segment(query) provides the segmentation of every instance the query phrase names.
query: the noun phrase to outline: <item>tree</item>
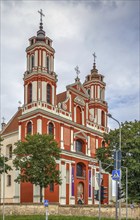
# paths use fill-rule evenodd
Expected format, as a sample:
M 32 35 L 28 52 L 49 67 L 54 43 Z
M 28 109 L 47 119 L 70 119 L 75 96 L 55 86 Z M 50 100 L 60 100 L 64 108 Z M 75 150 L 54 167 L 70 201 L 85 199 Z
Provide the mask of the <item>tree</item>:
M 2 172 L 9 173 L 7 172 L 13 169 L 7 164 L 5 163 L 8 161 L 8 157 L 7 157 L 0 152 L 0 173 L 0 174 L 4 173 Z M 3 140 L 0 135 L 0 150 L 1 152 L 1 146 L 3 146 L 1 143 Z
M 128 168 L 128 191 L 129 201 L 134 201 L 140 203 L 140 151 L 140 121 L 135 121 L 133 122 L 126 122 L 121 124 L 121 142 L 122 158 L 121 165 Z M 97 158 L 103 162 L 103 163 L 107 163 L 110 164 L 110 163 L 114 164 L 113 156 L 113 152 L 117 149 L 119 148 L 119 129 L 114 129 L 116 130 L 110 130 L 109 134 L 104 134 L 104 138 L 106 145 L 106 147 L 102 147 L 97 150 Z M 125 185 L 125 169 L 122 169 L 122 183 L 124 187 Z M 108 172 L 112 173 L 111 172 L 113 168 L 111 166 Z M 104 169 L 105 165 L 103 164 Z
M 16 144 L 15 142 L 16 147 L 13 153 L 17 156 L 16 157 L 13 162 L 14 165 L 16 169 L 21 171 L 17 178 L 14 180 L 19 183 L 21 182 L 19 181 L 26 182 L 31 182 L 32 184 L 39 185 L 40 187 L 40 202 L 42 202 L 42 192 L 43 188 L 46 188 L 49 184 L 53 183 L 57 184 L 61 184 L 60 172 L 56 167 L 56 159 L 60 159 L 60 150 L 57 143 L 54 139 L 52 135 L 46 135 L 36 134 L 34 135 L 27 135 L 24 142 L 20 141 L 19 140 Z

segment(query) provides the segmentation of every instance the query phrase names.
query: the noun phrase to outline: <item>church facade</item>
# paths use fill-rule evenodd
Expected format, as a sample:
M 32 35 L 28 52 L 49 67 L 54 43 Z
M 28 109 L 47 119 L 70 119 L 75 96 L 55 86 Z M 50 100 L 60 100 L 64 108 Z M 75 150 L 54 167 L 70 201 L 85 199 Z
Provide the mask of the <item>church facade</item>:
M 56 202 L 62 204 L 78 204 L 81 196 L 83 204 L 97 204 L 98 202 L 95 198 L 99 189 L 99 165 L 96 156 L 96 150 L 100 147 L 104 146 L 103 134 L 108 131 L 107 122 L 107 117 L 108 107 L 105 98 L 105 89 L 106 85 L 104 81 L 104 76 L 100 74 L 96 68 L 95 58 L 91 72 L 86 75 L 85 82 L 81 83 L 78 74 L 78 67 L 76 67 L 77 76 L 74 83 L 66 86 L 66 90 L 58 95 L 56 91 L 57 85 L 57 76 L 54 70 L 54 59 L 55 51 L 52 44 L 52 40 L 46 35 L 43 26 L 41 16 L 40 26 L 36 36 L 29 38 L 29 45 L 26 49 L 26 56 L 27 68 L 24 74 L 24 103 L 22 107 L 19 107 L 16 113 L 6 125 L 3 122 L 3 128 L 0 135 L 4 139 L 2 143 L 3 145 L 1 152 L 9 157 L 8 163 L 12 166 L 12 152 L 15 147 L 13 144 L 19 140 L 23 141 L 28 133 L 33 134 L 37 133 L 44 134 L 53 134 L 56 141 L 61 149 L 61 157 L 57 164 L 58 169 L 61 171 L 62 185 L 51 185 L 44 189 L 44 199 L 48 199 L 51 202 Z M 14 182 L 19 172 L 14 169 L 8 173 L 2 176 L 1 183 L 1 203 L 3 200 L 3 190 L 5 187 L 5 202 L 20 203 L 28 203 L 39 202 L 39 187 L 35 186 L 30 183 L 23 183 L 19 184 Z M 109 203 L 111 196 L 111 182 L 109 174 L 102 170 L 102 185 L 107 188 L 106 198 L 101 203 Z

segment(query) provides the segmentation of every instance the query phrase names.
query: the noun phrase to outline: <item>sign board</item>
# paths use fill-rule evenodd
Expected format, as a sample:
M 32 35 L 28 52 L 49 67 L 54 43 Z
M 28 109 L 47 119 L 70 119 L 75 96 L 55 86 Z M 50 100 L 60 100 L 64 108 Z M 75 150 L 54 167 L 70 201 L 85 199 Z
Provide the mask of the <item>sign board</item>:
M 112 179 L 115 180 L 120 180 L 121 175 L 120 170 L 113 170 L 112 173 Z
M 44 200 L 44 206 L 47 207 L 48 207 L 49 203 L 49 200 Z

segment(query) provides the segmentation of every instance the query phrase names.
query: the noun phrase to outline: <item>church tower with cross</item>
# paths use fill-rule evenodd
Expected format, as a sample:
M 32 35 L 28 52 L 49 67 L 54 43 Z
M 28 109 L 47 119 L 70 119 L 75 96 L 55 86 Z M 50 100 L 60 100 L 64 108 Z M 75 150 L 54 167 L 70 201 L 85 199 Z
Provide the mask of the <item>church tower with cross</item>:
M 104 130 L 105 127 L 107 127 L 107 119 L 105 116 L 107 112 L 108 108 L 107 103 L 105 100 L 105 89 L 106 85 L 104 81 L 104 76 L 101 74 L 99 74 L 97 69 L 96 68 L 96 58 L 95 51 L 93 55 L 94 59 L 93 67 L 91 70 L 90 74 L 87 75 L 84 84 L 83 84 L 87 91 L 89 95 L 90 100 L 89 103 L 89 118 L 97 124 Z
M 86 80 L 83 84 L 80 79 L 80 71 L 78 66 L 75 67 L 76 75 L 75 81 L 66 86 L 66 90 L 58 94 L 56 90 L 57 86 L 57 76 L 54 70 L 54 57 L 55 51 L 52 45 L 52 40 L 48 37 L 43 29 L 43 20 L 44 14 L 40 9 L 40 24 L 36 36 L 29 38 L 29 45 L 26 49 L 26 57 L 27 67 L 23 77 L 24 89 L 24 101 L 23 105 L 19 107 L 17 112 L 7 124 L 3 128 L 0 136 L 4 139 L 2 153 L 8 155 L 11 160 L 11 152 L 15 147 L 14 143 L 19 140 L 24 141 L 27 134 L 33 135 L 37 133 L 42 134 L 51 134 L 57 142 L 58 146 L 61 150 L 61 157 L 57 164 L 57 168 L 61 173 L 62 183 L 60 186 L 53 184 L 44 189 L 43 197 L 53 203 L 64 205 L 86 204 L 87 205 L 100 203 L 96 197 L 99 191 L 99 165 L 96 156 L 96 150 L 104 145 L 103 134 L 108 131 L 106 114 L 108 110 L 107 103 L 105 100 L 105 85 L 103 75 L 99 74 L 96 68 L 96 56 L 94 52 L 94 59 L 93 68 L 90 73 L 86 76 Z M 6 177 L 5 183 L 5 202 L 10 203 L 39 203 L 39 196 L 40 194 L 39 187 L 27 182 L 18 184 L 13 181 L 20 173 L 13 168 Z M 110 195 L 110 179 L 108 173 L 102 170 L 102 182 L 103 186 L 108 188 L 106 197 L 101 203 L 109 203 Z M 7 186 L 6 181 L 8 181 Z
M 37 107 L 35 106 L 42 107 L 41 103 L 45 102 L 46 101 L 46 99 L 49 104 L 55 105 L 56 95 L 56 87 L 57 77 L 54 71 L 54 55 L 55 51 L 52 46 L 52 40 L 48 37 L 46 35 L 44 30 L 43 29 L 42 16 L 44 16 L 41 9 L 40 11 L 38 11 L 40 14 L 40 24 L 39 29 L 37 32 L 37 36 L 34 36 L 29 39 L 29 45 L 26 49 L 27 63 L 27 69 L 24 75 L 24 113 L 31 111 Z

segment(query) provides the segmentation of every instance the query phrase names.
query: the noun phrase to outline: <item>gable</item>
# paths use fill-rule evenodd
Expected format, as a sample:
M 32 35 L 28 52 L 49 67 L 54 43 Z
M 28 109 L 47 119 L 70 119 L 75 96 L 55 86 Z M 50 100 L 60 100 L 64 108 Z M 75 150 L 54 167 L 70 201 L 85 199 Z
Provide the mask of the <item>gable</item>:
M 76 82 L 76 83 L 69 85 L 65 88 L 67 88 L 67 90 L 69 90 L 73 93 L 77 95 L 83 96 L 85 98 L 89 98 L 88 95 L 87 91 L 86 90 L 80 82 Z

